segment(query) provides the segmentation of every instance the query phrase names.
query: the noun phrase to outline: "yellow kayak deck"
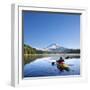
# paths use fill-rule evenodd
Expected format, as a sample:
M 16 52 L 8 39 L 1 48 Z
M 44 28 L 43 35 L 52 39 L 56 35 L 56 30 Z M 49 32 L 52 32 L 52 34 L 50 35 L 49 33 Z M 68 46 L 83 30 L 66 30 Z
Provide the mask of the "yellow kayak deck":
M 63 68 L 68 68 L 69 67 L 68 64 L 59 64 L 58 63 L 59 67 L 65 69 Z

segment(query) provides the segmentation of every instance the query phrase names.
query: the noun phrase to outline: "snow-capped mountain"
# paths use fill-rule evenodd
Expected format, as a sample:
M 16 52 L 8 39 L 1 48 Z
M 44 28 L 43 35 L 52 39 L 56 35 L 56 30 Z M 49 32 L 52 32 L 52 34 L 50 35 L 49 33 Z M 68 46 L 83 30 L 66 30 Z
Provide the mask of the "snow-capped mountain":
M 59 48 L 61 47 L 57 44 L 53 44 L 49 45 L 46 49 L 54 49 Z
M 76 53 L 80 53 L 80 49 L 73 49 L 65 48 L 57 44 L 54 43 L 50 45 L 45 48 L 34 48 L 39 51 L 43 51 L 44 53 L 44 51 L 50 53 L 73 53 L 71 52 Z
M 50 45 L 43 50 L 46 50 L 52 52 L 64 52 L 64 51 L 68 49 L 63 47 L 62 47 L 57 44 L 55 44 L 55 43 Z

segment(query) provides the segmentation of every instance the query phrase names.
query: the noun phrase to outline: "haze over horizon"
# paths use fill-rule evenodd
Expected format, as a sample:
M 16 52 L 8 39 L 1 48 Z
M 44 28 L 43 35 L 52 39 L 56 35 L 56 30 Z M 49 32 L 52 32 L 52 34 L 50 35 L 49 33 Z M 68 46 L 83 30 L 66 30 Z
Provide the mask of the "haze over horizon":
M 70 48 L 76 48 L 74 49 L 80 48 L 80 15 L 78 14 L 73 14 L 57 13 L 41 12 L 25 11 L 23 11 L 23 27 L 24 39 L 24 43 L 29 45 L 33 47 L 40 48 L 44 48 L 53 43 L 60 45 L 61 47 Z

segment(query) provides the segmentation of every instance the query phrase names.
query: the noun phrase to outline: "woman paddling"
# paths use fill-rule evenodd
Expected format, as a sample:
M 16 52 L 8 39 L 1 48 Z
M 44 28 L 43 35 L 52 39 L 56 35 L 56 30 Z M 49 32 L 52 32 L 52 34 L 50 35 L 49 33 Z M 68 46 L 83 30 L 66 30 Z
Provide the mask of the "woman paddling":
M 61 56 L 60 59 L 56 62 L 59 64 L 64 64 L 64 60 Z
M 61 71 L 65 71 L 63 70 L 69 71 L 69 69 L 68 65 L 64 63 L 64 60 L 61 56 L 60 58 L 57 62 L 57 68 Z
M 59 64 L 64 64 L 64 60 L 61 56 L 60 59 L 57 61 L 55 61 Z M 52 62 L 52 65 L 56 64 L 54 63 L 56 62 Z

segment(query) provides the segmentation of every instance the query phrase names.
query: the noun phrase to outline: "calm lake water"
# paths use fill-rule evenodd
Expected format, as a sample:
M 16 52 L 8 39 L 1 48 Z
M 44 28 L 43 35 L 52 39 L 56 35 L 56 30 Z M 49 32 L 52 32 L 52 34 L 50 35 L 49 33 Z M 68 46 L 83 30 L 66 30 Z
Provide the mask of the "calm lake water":
M 57 64 L 55 63 L 54 64 L 53 66 L 52 63 L 53 62 L 57 62 L 55 61 L 57 60 L 61 57 L 42 57 L 44 58 L 39 58 L 29 63 L 24 65 L 24 77 L 34 77 L 49 76 L 58 76 L 73 75 L 80 75 L 80 58 L 65 59 L 65 64 L 68 64 L 69 68 L 69 71 L 63 70 L 64 71 L 59 71 L 61 70 L 57 68 Z

